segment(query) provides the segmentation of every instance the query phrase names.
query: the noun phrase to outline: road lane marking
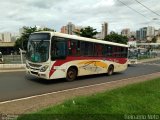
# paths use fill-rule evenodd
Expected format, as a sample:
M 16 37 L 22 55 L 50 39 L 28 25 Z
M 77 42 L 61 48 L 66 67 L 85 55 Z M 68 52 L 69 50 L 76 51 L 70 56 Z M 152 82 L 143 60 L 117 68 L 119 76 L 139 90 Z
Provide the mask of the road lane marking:
M 0 102 L 0 105 L 13 102 L 25 100 L 33 98 L 45 96 L 53 94 L 66 92 L 76 90 L 90 87 L 99 86 L 101 85 L 113 83 L 122 81 L 126 81 L 130 79 L 138 79 L 140 77 L 144 77 L 150 75 L 152 75 L 158 73 L 160 74 L 160 72 L 155 72 L 157 73 L 146 74 L 148 75 L 143 75 L 135 77 L 128 78 L 114 81 L 100 83 L 98 84 L 89 85 L 75 88 L 65 89 L 67 90 L 62 90 L 54 92 L 47 93 L 38 95 L 36 95 L 28 97 L 21 98 L 12 100 L 8 100 L 6 101 Z

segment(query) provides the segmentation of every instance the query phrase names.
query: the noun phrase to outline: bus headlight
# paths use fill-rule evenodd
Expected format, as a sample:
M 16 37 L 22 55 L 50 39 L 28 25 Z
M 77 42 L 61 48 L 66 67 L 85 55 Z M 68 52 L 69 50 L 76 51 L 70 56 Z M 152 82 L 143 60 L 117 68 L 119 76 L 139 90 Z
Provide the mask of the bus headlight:
M 45 72 L 47 70 L 48 66 L 49 65 L 47 65 L 43 66 L 40 70 L 40 72 Z

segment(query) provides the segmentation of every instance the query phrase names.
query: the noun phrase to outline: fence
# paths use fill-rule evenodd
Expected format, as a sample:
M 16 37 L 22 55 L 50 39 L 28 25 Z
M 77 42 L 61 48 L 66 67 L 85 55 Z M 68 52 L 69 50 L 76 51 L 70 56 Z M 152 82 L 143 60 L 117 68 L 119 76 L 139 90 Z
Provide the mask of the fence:
M 152 52 L 143 52 L 138 54 L 138 59 L 144 59 L 151 58 L 160 57 L 160 52 L 158 51 L 154 51 Z
M 4 59 L 3 63 L 6 64 L 22 64 L 22 62 L 25 63 L 26 59 L 25 54 L 22 55 L 22 59 L 21 61 L 21 56 L 19 55 L 4 55 L 3 58 Z

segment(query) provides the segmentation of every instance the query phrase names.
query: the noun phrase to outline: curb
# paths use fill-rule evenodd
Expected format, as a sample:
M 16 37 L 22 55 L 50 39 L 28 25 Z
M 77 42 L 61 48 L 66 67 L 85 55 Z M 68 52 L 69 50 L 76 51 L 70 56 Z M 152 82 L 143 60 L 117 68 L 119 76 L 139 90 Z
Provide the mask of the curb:
M 25 71 L 25 68 L 21 69 L 19 68 L 15 68 L 17 69 L 0 69 L 0 73 L 15 72 L 18 72 Z
M 158 60 L 160 60 L 160 58 L 154 58 L 150 59 L 138 60 L 138 63 L 142 63 L 155 61 Z
M 25 64 L 0 64 L 0 72 L 10 72 L 21 71 L 25 71 Z

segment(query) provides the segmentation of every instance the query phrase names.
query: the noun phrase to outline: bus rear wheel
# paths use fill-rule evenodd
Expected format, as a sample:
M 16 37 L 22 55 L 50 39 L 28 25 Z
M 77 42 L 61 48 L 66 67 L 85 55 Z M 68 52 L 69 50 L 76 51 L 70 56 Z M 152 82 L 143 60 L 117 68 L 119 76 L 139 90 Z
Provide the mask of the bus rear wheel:
M 67 73 L 66 80 L 70 82 L 75 80 L 77 76 L 77 70 L 74 68 L 72 67 L 68 69 Z
M 108 68 L 107 74 L 109 75 L 109 76 L 113 74 L 114 70 L 114 66 L 112 65 L 111 64 Z

